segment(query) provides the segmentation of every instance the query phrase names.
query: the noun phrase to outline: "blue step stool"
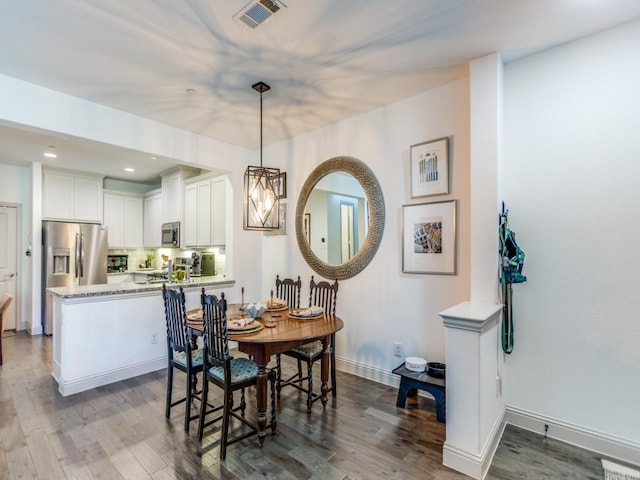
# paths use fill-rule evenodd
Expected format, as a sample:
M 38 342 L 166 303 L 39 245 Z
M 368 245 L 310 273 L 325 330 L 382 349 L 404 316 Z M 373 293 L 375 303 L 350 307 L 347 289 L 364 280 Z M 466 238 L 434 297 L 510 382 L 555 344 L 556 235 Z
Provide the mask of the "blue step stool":
M 407 369 L 403 363 L 391 371 L 401 377 L 396 406 L 404 409 L 406 402 L 407 395 L 416 395 L 418 389 L 428 392 L 434 397 L 436 410 L 437 419 L 439 422 L 446 423 L 446 383 L 444 378 L 438 378 L 430 376 L 426 372 L 418 373 Z

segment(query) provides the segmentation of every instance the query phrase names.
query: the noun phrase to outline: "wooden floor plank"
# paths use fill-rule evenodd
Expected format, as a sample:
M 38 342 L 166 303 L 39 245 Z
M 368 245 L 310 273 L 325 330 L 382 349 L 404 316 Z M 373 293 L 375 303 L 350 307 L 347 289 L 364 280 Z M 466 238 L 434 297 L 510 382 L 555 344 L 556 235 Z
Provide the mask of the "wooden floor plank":
M 123 478 L 109 457 L 98 442 L 94 441 L 93 443 L 85 445 L 82 449 L 83 458 L 84 458 L 87 466 L 93 477 L 101 480 L 105 479 L 112 480 L 121 480 Z
M 81 464 L 71 464 L 63 466 L 63 470 L 67 480 L 91 480 L 95 478 L 91 473 L 88 466 L 83 463 Z
M 131 451 L 127 448 L 123 448 L 112 453 L 109 456 L 112 462 L 118 471 L 125 480 L 151 480 L 151 477 L 137 460 Z
M 168 466 L 166 462 L 152 449 L 146 441 L 142 441 L 132 446 L 129 449 L 138 462 L 148 474 L 152 475 Z
M 31 433 L 26 439 L 27 445 L 37 474 L 39 478 L 44 478 L 64 480 L 66 477 L 56 455 L 47 435 L 44 431 L 40 430 Z
M 23 480 L 31 479 L 38 480 L 38 476 L 30 453 L 28 448 L 26 445 L 20 448 L 17 448 L 7 453 L 7 463 L 9 474 L 8 479 L 19 479 Z

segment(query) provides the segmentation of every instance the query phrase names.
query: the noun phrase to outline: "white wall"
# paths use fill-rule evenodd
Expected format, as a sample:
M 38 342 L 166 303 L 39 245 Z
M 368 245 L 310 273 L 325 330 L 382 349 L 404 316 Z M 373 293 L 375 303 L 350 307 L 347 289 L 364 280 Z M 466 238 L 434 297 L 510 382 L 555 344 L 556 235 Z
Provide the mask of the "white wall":
M 263 246 L 263 283 L 267 293 L 276 276 L 301 276 L 303 280 L 302 298 L 304 303 L 308 297 L 308 283 L 313 272 L 304 261 L 297 247 L 293 221 L 298 194 L 309 173 L 322 162 L 336 156 L 353 156 L 367 163 L 379 180 L 385 200 L 386 222 L 381 246 L 371 263 L 357 276 L 339 282 L 337 312 L 345 321 L 345 328 L 337 337 L 336 353 L 340 368 L 382 381 L 392 378 L 387 373 L 403 361 L 404 356 L 414 355 L 437 361 L 445 361 L 445 332 L 438 312 L 469 298 L 469 87 L 467 78 L 319 130 L 267 149 L 265 158 L 285 158 L 287 171 L 288 207 L 287 236 L 266 237 Z M 458 274 L 454 276 L 438 275 L 403 274 L 401 257 L 402 245 L 401 217 L 403 204 L 439 201 L 458 198 Z M 450 135 L 452 188 L 450 195 L 410 199 L 409 186 L 409 145 Z M 401 342 L 404 347 L 403 358 L 393 356 L 393 341 Z
M 0 201 L 20 206 L 21 218 L 18 219 L 20 227 L 18 250 L 18 282 L 16 286 L 19 292 L 30 291 L 30 276 L 32 257 L 25 255 L 26 250 L 32 247 L 31 226 L 31 201 L 30 168 L 1 163 L 5 161 L 11 161 L 15 159 L 6 159 L 0 158 Z M 32 314 L 30 296 L 22 293 L 18 299 L 19 303 L 16 309 L 16 330 L 23 330 L 29 322 Z
M 557 421 L 561 424 L 640 448 L 640 295 L 638 291 L 640 259 L 635 248 L 640 240 L 640 224 L 637 213 L 640 196 L 640 144 L 638 140 L 640 121 L 640 25 L 639 21 L 505 66 L 505 141 L 500 187 L 510 212 L 510 224 L 526 254 L 524 273 L 529 277 L 526 283 L 514 286 L 515 350 L 505 361 L 507 404 L 523 413 Z

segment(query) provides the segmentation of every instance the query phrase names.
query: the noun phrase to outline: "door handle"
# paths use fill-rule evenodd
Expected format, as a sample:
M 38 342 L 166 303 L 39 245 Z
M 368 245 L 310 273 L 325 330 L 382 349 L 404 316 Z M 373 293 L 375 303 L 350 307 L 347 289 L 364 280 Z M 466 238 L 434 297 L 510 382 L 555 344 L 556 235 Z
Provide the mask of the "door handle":
M 80 247 L 79 251 L 80 251 L 79 255 L 80 277 L 84 277 L 84 253 L 85 255 L 84 248 L 84 234 L 80 232 Z
M 74 270 L 75 278 L 79 278 L 79 272 L 80 258 L 79 254 L 80 248 L 80 237 L 79 233 L 76 233 L 75 254 L 75 266 Z
M 9 273 L 8 276 L 9 278 L 13 278 L 16 274 L 17 273 Z

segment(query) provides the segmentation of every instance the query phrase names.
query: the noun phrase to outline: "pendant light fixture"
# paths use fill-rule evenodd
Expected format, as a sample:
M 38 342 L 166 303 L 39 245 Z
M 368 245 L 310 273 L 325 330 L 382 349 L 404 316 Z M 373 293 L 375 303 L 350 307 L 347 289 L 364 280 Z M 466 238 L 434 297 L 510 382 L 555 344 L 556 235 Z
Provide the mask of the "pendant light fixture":
M 279 200 L 274 187 L 276 181 L 281 173 L 279 168 L 262 167 L 262 145 L 263 141 L 262 128 L 262 95 L 271 88 L 263 82 L 258 82 L 251 87 L 260 93 L 260 166 L 248 166 L 244 175 L 244 200 L 243 229 L 248 230 L 255 230 L 262 231 L 279 229 Z

